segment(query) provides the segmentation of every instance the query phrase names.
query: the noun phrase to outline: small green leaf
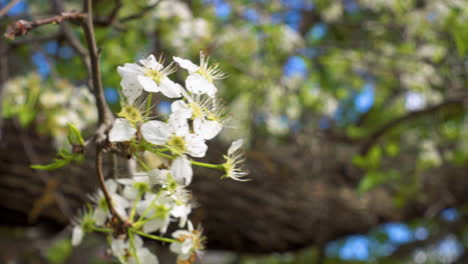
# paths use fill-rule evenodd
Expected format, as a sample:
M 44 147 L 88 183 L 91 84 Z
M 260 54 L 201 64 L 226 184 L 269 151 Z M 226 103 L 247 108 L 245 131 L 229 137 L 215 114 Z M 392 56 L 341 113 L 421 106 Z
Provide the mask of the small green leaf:
M 52 163 L 43 165 L 39 164 L 35 164 L 30 166 L 31 168 L 41 170 L 55 170 L 65 166 L 72 162 L 76 162 L 81 163 L 84 159 L 84 155 L 81 153 L 72 153 L 67 150 L 63 149 L 61 149 Z
M 68 133 L 68 140 L 70 144 L 74 146 L 75 145 L 83 146 L 84 144 L 84 140 L 82 136 L 80 131 L 73 125 L 69 123 L 67 123 Z

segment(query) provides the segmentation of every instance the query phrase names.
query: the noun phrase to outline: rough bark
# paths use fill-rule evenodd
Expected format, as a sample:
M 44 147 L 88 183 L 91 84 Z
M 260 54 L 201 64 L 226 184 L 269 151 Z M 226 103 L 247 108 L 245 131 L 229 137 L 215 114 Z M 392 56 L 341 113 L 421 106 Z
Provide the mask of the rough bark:
M 363 194 L 357 194 L 355 183 L 362 173 L 350 164 L 350 150 L 340 146 L 323 142 L 321 149 L 306 149 L 294 147 L 271 149 L 267 147 L 247 153 L 251 181 L 245 183 L 218 179 L 216 172 L 201 170 L 197 172 L 192 188 L 194 195 L 200 206 L 193 214 L 194 222 L 202 221 L 208 238 L 208 247 L 212 249 L 223 249 L 254 253 L 278 252 L 297 249 L 312 245 L 320 245 L 348 234 L 365 232 L 379 224 L 388 221 L 406 220 L 432 214 L 445 207 L 461 205 L 467 202 L 468 179 L 465 175 L 467 167 L 444 166 L 425 172 L 422 178 L 424 193 L 400 208 L 396 206 L 392 197 L 394 190 L 385 185 Z M 36 221 L 47 221 L 62 226 L 69 222 L 63 211 L 64 207 L 75 213 L 87 198 L 87 194 L 97 187 L 92 160 L 79 166 L 73 166 L 43 175 L 29 168 L 32 158 L 45 163 L 54 156 L 55 151 L 48 138 L 35 134 L 34 129 L 21 129 L 6 121 L 0 149 L 0 204 L 2 216 L 9 215 L 12 223 L 26 223 L 34 207 L 41 217 Z M 58 183 L 52 199 L 44 199 L 44 191 L 49 187 L 51 179 Z M 224 152 L 226 147 L 216 143 L 209 147 L 214 156 Z M 46 201 L 41 204 L 37 209 L 39 200 Z M 207 157 L 215 162 L 217 158 Z

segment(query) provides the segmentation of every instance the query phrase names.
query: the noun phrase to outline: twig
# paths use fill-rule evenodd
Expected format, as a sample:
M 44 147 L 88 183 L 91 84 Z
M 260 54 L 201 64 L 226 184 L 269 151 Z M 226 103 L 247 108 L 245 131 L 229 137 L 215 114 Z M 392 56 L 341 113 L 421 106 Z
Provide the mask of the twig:
M 122 0 L 114 0 L 114 6 L 110 13 L 106 18 L 98 19 L 95 20 L 95 24 L 98 26 L 108 26 L 114 24 L 114 23 L 117 19 L 118 12 L 119 12 L 123 5 L 122 2 Z
M 13 6 L 17 4 L 20 0 L 12 0 L 11 2 L 7 4 L 4 8 L 0 10 L 0 18 L 4 16 Z
M 365 141 L 361 149 L 361 154 L 366 154 L 369 150 L 386 132 L 399 125 L 403 123 L 420 117 L 428 114 L 432 114 L 438 111 L 447 107 L 452 106 L 463 105 L 466 98 L 459 98 L 455 99 L 447 100 L 437 105 L 432 106 L 418 111 L 414 111 L 407 114 L 403 116 L 390 121 L 382 126 L 370 135 Z
M 82 20 L 82 25 L 87 43 L 88 47 L 89 54 L 91 67 L 91 76 L 93 88 L 93 91 L 96 102 L 98 113 L 98 118 L 99 126 L 96 132 L 96 141 L 98 145 L 103 142 L 106 138 L 105 134 L 108 130 L 112 124 L 113 118 L 112 114 L 106 102 L 103 89 L 100 70 L 99 59 L 99 54 L 94 34 L 94 29 L 92 11 L 92 5 L 91 0 L 85 0 L 84 8 L 84 12 L 87 13 L 86 19 Z
M 92 93 L 91 72 L 91 67 L 89 59 L 86 48 L 82 44 L 78 38 L 75 35 L 67 22 L 63 23 L 61 28 L 66 39 L 69 44 L 73 49 L 79 56 L 86 68 L 88 76 L 88 88 Z M 57 13 L 61 13 L 65 11 L 63 1 L 59 0 L 53 0 L 52 2 L 54 5 Z
M 31 30 L 38 27 L 49 24 L 59 24 L 66 20 L 81 20 L 87 16 L 83 13 L 71 12 L 65 12 L 60 15 L 55 16 L 35 21 L 19 20 L 13 23 L 8 26 L 5 34 L 4 35 L 6 38 L 13 39 L 17 36 L 21 36 L 27 34 Z
M 130 21 L 136 19 L 140 18 L 153 9 L 158 6 L 161 1 L 157 1 L 157 2 L 144 8 L 138 12 L 134 14 L 127 16 L 119 20 L 120 23 L 125 23 Z
M 104 197 L 105 197 L 108 208 L 113 216 L 115 216 L 120 222 L 128 225 L 128 223 L 115 209 L 113 205 L 112 199 L 108 190 L 105 184 L 104 175 L 102 167 L 103 160 L 102 155 L 102 150 L 98 145 L 96 152 L 96 168 L 99 180 L 101 190 L 103 191 Z

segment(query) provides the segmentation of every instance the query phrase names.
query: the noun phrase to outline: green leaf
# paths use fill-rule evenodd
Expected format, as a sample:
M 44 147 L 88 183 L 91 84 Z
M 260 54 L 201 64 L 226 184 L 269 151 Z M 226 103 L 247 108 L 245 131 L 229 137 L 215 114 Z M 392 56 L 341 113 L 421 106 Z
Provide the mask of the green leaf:
M 73 125 L 69 123 L 67 123 L 68 133 L 68 140 L 71 145 L 76 146 L 74 145 L 83 146 L 84 144 L 84 140 L 82 136 L 80 131 Z
M 373 172 L 368 172 L 361 181 L 358 187 L 358 192 L 362 193 L 366 192 L 375 187 L 381 184 L 385 181 L 385 177 L 382 173 L 375 171 L 371 171 Z
M 43 165 L 37 164 L 31 165 L 30 167 L 34 169 L 43 170 L 55 170 L 65 166 L 72 162 L 82 162 L 84 159 L 84 155 L 81 153 L 72 153 L 67 150 L 63 149 L 61 149 L 58 154 L 57 156 L 52 163 Z

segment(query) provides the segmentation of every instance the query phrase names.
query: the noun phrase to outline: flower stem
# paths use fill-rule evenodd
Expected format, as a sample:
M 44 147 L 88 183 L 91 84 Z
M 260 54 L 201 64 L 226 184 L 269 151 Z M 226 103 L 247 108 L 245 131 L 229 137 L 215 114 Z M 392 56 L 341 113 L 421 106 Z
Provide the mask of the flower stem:
M 153 235 L 148 234 L 140 231 L 133 228 L 129 228 L 129 231 L 139 235 L 147 238 L 164 242 L 173 243 L 180 243 L 178 240 L 164 237 Z
M 152 100 L 153 93 L 150 92 L 147 97 L 146 106 L 146 112 L 145 114 L 147 118 L 149 116 L 151 112 Z
M 200 162 L 195 161 L 191 160 L 190 159 L 191 164 L 198 166 L 209 168 L 215 169 L 223 171 L 225 171 L 225 168 L 223 164 L 212 164 Z

